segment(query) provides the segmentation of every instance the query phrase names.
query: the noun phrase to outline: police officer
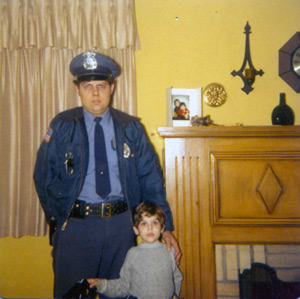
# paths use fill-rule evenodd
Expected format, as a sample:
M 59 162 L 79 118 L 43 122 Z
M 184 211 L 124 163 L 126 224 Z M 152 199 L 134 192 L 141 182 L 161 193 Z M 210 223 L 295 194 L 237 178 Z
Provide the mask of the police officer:
M 84 278 L 93 277 L 110 279 L 119 277 L 119 272 L 128 249 L 135 244 L 130 212 L 142 201 L 149 201 L 161 206 L 166 214 L 166 228 L 163 236 L 169 249 L 175 247 L 175 259 L 179 262 L 181 252 L 177 241 L 172 232 L 173 228 L 172 215 L 165 194 L 162 175 L 158 160 L 141 124 L 137 118 L 112 108 L 110 104 L 115 85 L 114 80 L 119 74 L 119 68 L 113 60 L 98 53 L 86 52 L 74 57 L 70 64 L 70 71 L 75 78 L 74 83 L 83 106 L 58 113 L 51 122 L 38 151 L 34 174 L 36 189 L 47 220 L 50 224 L 51 240 L 53 247 L 53 265 L 55 277 L 54 286 L 54 298 L 60 298 L 78 281 Z

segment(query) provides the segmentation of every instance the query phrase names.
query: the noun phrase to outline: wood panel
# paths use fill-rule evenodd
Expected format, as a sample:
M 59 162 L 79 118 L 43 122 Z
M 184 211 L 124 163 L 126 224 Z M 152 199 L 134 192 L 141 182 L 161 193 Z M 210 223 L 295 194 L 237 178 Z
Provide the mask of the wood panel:
M 216 298 L 215 244 L 286 244 L 295 243 L 300 244 L 300 207 L 300 126 L 273 126 L 271 127 L 171 127 L 158 129 L 159 133 L 165 140 L 165 170 L 167 198 L 170 203 L 174 218 L 175 232 L 183 252 L 183 256 L 180 267 L 184 276 L 183 286 L 181 296 L 185 298 Z
M 236 152 L 212 152 L 210 157 L 211 167 L 211 177 L 212 199 L 214 219 L 214 224 L 261 224 L 265 225 L 272 224 L 300 224 L 300 187 L 299 182 L 300 152 L 292 152 L 280 151 L 274 152 L 270 151 Z

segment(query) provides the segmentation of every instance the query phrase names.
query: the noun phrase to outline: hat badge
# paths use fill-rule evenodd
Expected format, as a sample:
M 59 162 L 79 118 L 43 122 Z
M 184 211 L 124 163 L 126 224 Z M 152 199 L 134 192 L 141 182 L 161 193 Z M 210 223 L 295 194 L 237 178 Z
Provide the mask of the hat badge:
M 82 55 L 85 57 L 83 64 L 83 67 L 87 70 L 95 70 L 97 67 L 97 61 L 95 57 L 96 53 L 91 52 L 87 52 Z

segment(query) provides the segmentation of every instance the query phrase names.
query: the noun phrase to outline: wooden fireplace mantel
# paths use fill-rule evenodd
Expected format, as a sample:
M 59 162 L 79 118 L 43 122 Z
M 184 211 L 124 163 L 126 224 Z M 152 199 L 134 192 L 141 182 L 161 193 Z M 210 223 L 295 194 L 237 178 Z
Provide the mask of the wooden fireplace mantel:
M 165 145 L 164 168 L 166 183 L 167 198 L 169 202 L 173 213 L 175 228 L 175 233 L 179 241 L 183 254 L 180 267 L 184 276 L 184 280 L 181 296 L 185 298 L 201 298 L 206 299 L 217 298 L 216 289 L 215 244 L 300 244 L 300 126 L 237 126 L 233 127 L 221 126 L 211 126 L 209 127 L 158 127 L 158 132 L 164 139 Z

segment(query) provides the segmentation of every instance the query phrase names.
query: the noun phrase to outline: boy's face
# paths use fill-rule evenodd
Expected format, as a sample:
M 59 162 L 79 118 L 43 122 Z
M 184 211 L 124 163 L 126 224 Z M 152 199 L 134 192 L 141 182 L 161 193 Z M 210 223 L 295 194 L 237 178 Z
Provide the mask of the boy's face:
M 142 221 L 139 223 L 138 228 L 134 226 L 134 230 L 136 234 L 136 235 L 140 235 L 141 238 L 143 243 L 147 243 L 150 244 L 155 242 L 159 240 L 160 236 L 164 229 L 161 225 L 158 219 L 157 215 L 152 216 L 148 217 L 143 215 Z

